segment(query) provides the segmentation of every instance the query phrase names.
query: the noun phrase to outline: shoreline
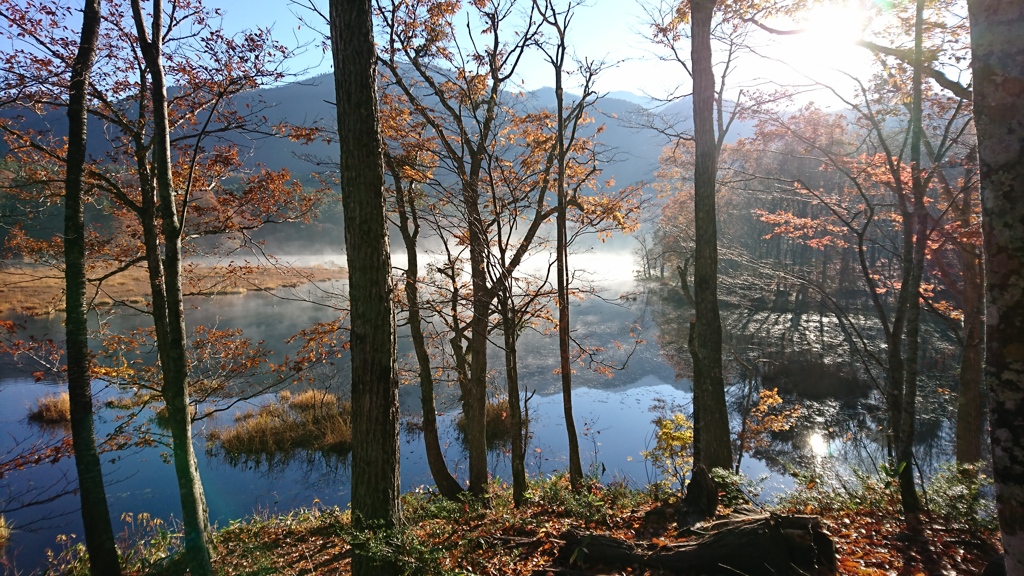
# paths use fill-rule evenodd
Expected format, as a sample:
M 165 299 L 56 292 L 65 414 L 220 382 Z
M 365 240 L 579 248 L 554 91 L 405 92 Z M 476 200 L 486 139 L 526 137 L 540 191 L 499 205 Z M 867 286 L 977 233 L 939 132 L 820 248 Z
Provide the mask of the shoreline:
M 322 266 L 216 265 L 185 263 L 183 288 L 185 297 L 239 296 L 252 291 L 271 291 L 283 288 L 294 288 L 311 283 L 345 280 L 348 276 L 347 268 Z M 4 262 L 0 264 L 0 314 L 16 313 L 31 316 L 43 316 L 64 311 L 64 279 L 61 271 L 52 266 Z M 101 281 L 91 281 L 86 289 L 90 307 L 110 307 L 118 305 L 138 306 L 148 303 L 149 285 L 148 274 L 144 265 L 137 265 Z M 90 277 L 101 279 L 107 270 L 90 270 Z

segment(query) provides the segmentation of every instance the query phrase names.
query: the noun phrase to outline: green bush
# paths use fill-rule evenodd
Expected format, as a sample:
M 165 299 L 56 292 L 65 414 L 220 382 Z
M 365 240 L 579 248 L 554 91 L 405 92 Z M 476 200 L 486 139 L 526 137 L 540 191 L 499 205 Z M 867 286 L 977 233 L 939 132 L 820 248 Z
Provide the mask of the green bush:
M 760 498 L 764 482 L 768 479 L 768 475 L 763 475 L 756 479 L 752 479 L 742 473 L 737 473 L 721 468 L 715 468 L 710 471 L 710 475 L 719 489 L 720 505 L 731 508 L 742 505 L 755 504 Z
M 814 474 L 794 472 L 796 486 L 793 490 L 780 496 L 777 504 L 782 508 L 821 513 L 832 513 L 848 511 L 872 511 L 900 516 L 901 510 L 897 476 L 887 475 L 883 469 L 876 477 L 859 470 L 851 470 L 852 482 L 839 481 L 836 485 L 824 482 Z
M 955 524 L 972 529 L 997 529 L 997 520 L 994 502 L 990 494 L 991 479 L 980 472 L 981 463 L 971 464 L 946 463 L 939 466 L 939 470 L 930 480 L 926 488 L 927 502 L 932 512 Z

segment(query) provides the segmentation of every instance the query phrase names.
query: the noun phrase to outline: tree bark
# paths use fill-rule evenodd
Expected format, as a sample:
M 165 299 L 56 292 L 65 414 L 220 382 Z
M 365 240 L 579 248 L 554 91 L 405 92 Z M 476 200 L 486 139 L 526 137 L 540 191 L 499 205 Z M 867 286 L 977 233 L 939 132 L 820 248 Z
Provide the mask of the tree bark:
M 464 410 L 467 424 L 466 441 L 469 463 L 469 491 L 476 496 L 486 497 L 488 480 L 486 434 L 487 358 L 489 323 L 492 299 L 486 269 L 488 239 L 480 212 L 479 201 L 479 187 L 474 177 L 474 183 L 463 187 L 463 204 L 467 214 L 472 288 L 472 316 L 470 322 L 469 377 L 462 391 Z
M 694 403 L 699 406 L 702 463 L 708 468 L 732 469 L 731 439 L 725 395 L 722 362 L 722 330 L 717 294 L 717 229 L 715 199 L 718 150 L 714 126 L 714 96 L 715 86 L 711 49 L 711 27 L 717 0 L 691 0 L 691 60 L 693 72 L 693 110 L 695 157 L 694 182 L 695 246 L 694 285 L 696 344 L 691 350 L 694 366 Z
M 376 61 L 371 4 L 369 0 L 331 0 L 329 6 L 332 51 L 337 99 L 337 123 L 340 136 L 341 182 L 349 279 L 351 334 L 353 431 L 352 476 L 352 508 L 354 525 L 361 529 L 392 529 L 400 523 L 399 432 L 398 381 L 396 371 L 395 321 L 392 306 L 393 289 L 384 192 L 382 147 L 377 100 Z M 353 575 L 394 574 L 400 572 L 397 564 L 370 558 L 360 546 L 355 549 L 352 567 Z
M 1024 38 L 1020 24 L 1024 19 L 1024 5 L 1006 0 L 970 0 L 968 4 L 971 29 L 975 105 L 974 110 L 979 146 L 987 288 L 986 341 L 986 380 L 990 395 L 990 429 L 997 508 L 1006 560 L 1006 573 L 1010 576 L 1024 576 L 1024 373 L 1024 103 Z
M 172 443 L 172 458 L 176 474 L 182 511 L 186 558 L 191 573 L 204 576 L 213 574 L 211 549 L 213 541 L 207 506 L 192 441 L 183 297 L 181 278 L 181 226 L 178 219 L 173 185 L 166 83 L 162 58 L 163 24 L 162 0 L 153 0 L 151 32 L 147 31 L 139 0 L 132 0 L 132 10 L 142 54 L 148 67 L 153 115 L 153 171 L 150 176 L 156 184 L 149 194 L 149 203 L 145 227 L 147 255 L 154 292 L 153 297 L 154 319 L 163 378 L 162 393 L 168 412 Z M 161 257 L 152 229 L 158 222 L 163 249 Z M 161 290 L 157 290 L 156 283 L 162 283 Z
M 582 534 L 571 531 L 559 536 L 566 543 L 559 552 L 559 558 L 567 564 L 581 561 L 592 565 L 615 566 L 643 566 L 674 574 L 704 575 L 709 574 L 810 574 L 818 576 L 830 576 L 838 573 L 834 544 L 816 516 L 782 516 L 763 514 L 735 514 L 725 519 L 703 525 L 696 539 L 661 546 L 638 544 L 639 539 L 631 542 L 600 534 Z
M 84 208 L 84 170 L 87 136 L 87 102 L 90 73 L 94 61 L 101 22 L 101 0 L 85 0 L 80 43 L 73 63 L 67 112 L 69 122 L 65 187 L 64 257 L 65 261 L 67 374 L 70 403 L 71 432 L 79 489 L 85 541 L 89 557 L 90 571 L 94 574 L 120 575 L 121 571 L 106 497 L 101 464 L 95 441 L 91 379 L 91 359 L 88 340 L 88 316 L 86 300 L 86 258 Z

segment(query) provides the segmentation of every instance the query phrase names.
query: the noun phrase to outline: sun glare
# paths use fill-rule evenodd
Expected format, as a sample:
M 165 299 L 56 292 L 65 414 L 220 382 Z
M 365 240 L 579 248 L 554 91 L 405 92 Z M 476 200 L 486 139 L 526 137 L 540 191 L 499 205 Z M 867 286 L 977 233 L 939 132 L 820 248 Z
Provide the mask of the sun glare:
M 822 457 L 828 455 L 828 448 L 829 448 L 827 439 L 819 432 L 814 432 L 809 436 L 808 441 L 809 446 L 813 454 L 817 457 Z
M 801 28 L 806 32 L 801 35 L 806 46 L 824 50 L 844 49 L 853 46 L 862 36 L 866 22 L 866 13 L 861 7 L 852 3 L 831 3 L 814 7 L 809 13 Z
M 856 44 L 862 38 L 869 23 L 868 13 L 859 2 L 853 0 L 849 2 L 826 2 L 815 7 L 791 25 L 803 32 L 781 37 L 778 43 L 778 58 L 783 62 L 798 76 L 828 83 L 836 79 L 836 71 L 860 77 L 870 69 L 871 57 L 866 49 Z

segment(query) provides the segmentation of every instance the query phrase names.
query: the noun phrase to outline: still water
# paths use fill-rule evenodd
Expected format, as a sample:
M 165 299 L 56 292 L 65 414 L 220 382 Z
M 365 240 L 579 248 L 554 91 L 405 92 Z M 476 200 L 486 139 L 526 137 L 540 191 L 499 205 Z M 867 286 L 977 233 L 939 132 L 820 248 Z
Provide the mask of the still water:
M 603 360 L 616 368 L 610 377 L 580 367 L 575 377 L 574 406 L 584 466 L 608 481 L 616 478 L 641 487 L 653 479 L 639 452 L 652 443 L 652 406 L 659 401 L 689 409 L 690 381 L 676 376 L 680 368 L 669 363 L 680 355 L 676 338 L 670 336 L 677 322 L 664 303 L 643 294 L 619 297 L 639 289 L 632 281 L 605 282 L 604 298 L 589 297 L 572 308 L 576 339 L 608 350 Z M 195 426 L 198 461 L 213 522 L 220 525 L 255 514 L 272 514 L 315 505 L 346 506 L 349 500 L 348 459 L 306 455 L 272 466 L 243 463 L 233 465 L 204 449 L 207 429 L 231 424 L 233 412 L 274 399 L 265 394 Z M 73 461 L 64 460 L 54 465 L 38 466 L 0 478 L 0 497 L 15 531 L 4 555 L 26 574 L 43 565 L 47 549 L 59 549 L 58 535 L 82 533 L 75 495 L 56 496 L 74 480 Z M 527 464 L 530 475 L 550 474 L 566 468 L 566 445 L 557 367 L 557 342 L 552 335 L 527 331 L 520 344 L 520 380 L 534 394 L 529 404 L 531 439 Z M 742 470 L 751 477 L 772 473 L 764 488 L 767 495 L 793 484 L 783 472 L 787 466 L 819 461 L 843 445 L 837 439 L 850 427 L 865 426 L 863 406 L 857 398 L 819 401 L 798 427 L 780 438 L 778 447 L 744 456 Z M 304 302 L 282 300 L 279 294 L 252 293 L 247 295 L 190 301 L 188 323 L 202 322 L 224 328 L 242 328 L 247 336 L 264 340 L 278 357 L 288 352 L 283 340 L 309 324 L 335 317 L 329 308 Z M 180 515 L 173 469 L 166 461 L 166 449 L 157 447 L 105 454 L 104 470 L 115 531 L 124 529 L 123 514 L 145 512 L 168 521 Z M 14 368 L 0 368 L 0 455 L 22 442 L 65 432 L 61 429 L 43 429 L 27 421 L 25 414 L 38 397 L 61 390 L 54 382 L 38 382 Z M 467 463 L 454 424 L 458 411 L 454 389 L 438 391 L 439 427 L 449 466 L 462 481 L 467 477 Z M 420 436 L 413 426 L 402 426 L 401 467 L 403 490 L 432 485 Z M 418 388 L 404 385 L 400 394 L 403 418 L 414 422 L 420 412 Z M 26 320 L 37 335 L 60 336 L 60 318 Z M 498 479 L 511 477 L 507 455 L 496 449 L 491 455 L 491 473 Z M 114 429 L 116 412 L 100 407 L 97 418 L 97 435 L 103 436 Z M 146 324 L 147 318 L 122 315 L 111 318 L 115 330 Z M 399 341 L 400 361 L 411 362 L 411 345 L 406 338 Z M 29 497 L 51 501 L 19 510 L 10 510 Z M 502 357 L 494 350 L 489 366 L 500 371 Z M 108 388 L 100 391 L 100 400 L 117 392 Z M 348 372 L 344 360 L 336 366 L 339 374 Z M 495 385 L 503 381 L 503 373 L 494 376 Z

